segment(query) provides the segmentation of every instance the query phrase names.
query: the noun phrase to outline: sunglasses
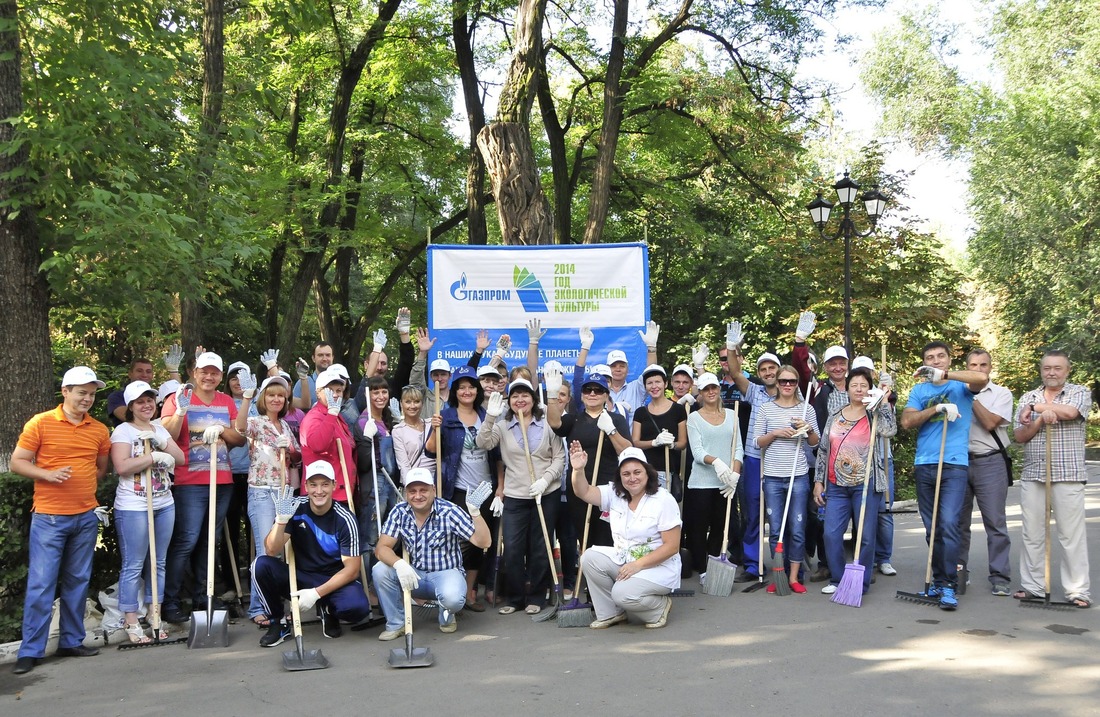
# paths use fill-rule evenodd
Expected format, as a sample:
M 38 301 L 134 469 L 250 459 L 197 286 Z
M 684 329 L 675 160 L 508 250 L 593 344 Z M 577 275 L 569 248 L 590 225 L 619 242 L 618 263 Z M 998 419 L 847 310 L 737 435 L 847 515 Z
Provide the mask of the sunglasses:
M 582 394 L 600 394 L 604 393 L 604 388 L 597 386 L 587 386 L 582 389 Z
M 719 355 L 719 357 L 718 358 L 720 362 L 724 362 L 728 361 L 728 356 L 724 355 Z
M 777 379 L 777 383 L 781 385 L 797 385 L 799 379 Z

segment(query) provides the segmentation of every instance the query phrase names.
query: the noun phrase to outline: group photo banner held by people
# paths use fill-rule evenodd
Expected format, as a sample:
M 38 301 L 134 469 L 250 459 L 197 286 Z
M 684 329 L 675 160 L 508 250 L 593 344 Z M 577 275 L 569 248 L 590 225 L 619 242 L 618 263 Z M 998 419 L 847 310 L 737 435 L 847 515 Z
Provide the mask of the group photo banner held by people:
M 646 353 L 636 334 L 650 317 L 648 254 L 644 243 L 552 246 L 492 246 L 438 245 L 428 246 L 428 328 L 436 340 L 429 359 L 443 358 L 453 363 L 467 360 L 475 348 L 477 331 L 485 329 L 494 335 L 509 333 L 513 345 L 505 357 L 510 366 L 527 361 L 526 322 L 538 318 L 545 333 L 539 344 L 539 364 L 556 359 L 570 372 L 579 350 L 577 327 L 588 326 L 596 333 L 593 356 L 603 356 L 615 349 L 624 351 L 631 365 L 645 365 Z

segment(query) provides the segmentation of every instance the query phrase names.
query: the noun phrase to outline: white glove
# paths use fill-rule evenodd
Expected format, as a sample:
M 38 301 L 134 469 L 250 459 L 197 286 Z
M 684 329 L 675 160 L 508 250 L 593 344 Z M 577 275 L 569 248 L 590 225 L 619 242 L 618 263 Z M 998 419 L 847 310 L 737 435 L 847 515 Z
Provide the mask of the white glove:
M 728 465 L 719 459 L 714 459 L 711 465 L 720 480 L 724 483 L 726 482 L 724 476 L 732 472 Z
M 181 417 L 185 416 L 190 406 L 193 387 L 190 383 L 185 384 L 181 384 L 177 390 L 175 396 L 177 407 L 176 415 Z
M 582 349 L 591 349 L 594 339 L 594 335 L 589 327 L 585 326 L 580 328 L 579 332 L 579 336 Z
M 956 420 L 959 416 L 959 411 L 957 405 L 949 403 L 941 403 L 936 406 L 936 412 L 945 414 L 947 421 L 952 422 Z
M 290 449 L 290 440 L 289 436 L 285 432 L 276 437 L 275 441 L 275 445 L 276 449 Z
M 871 412 L 876 411 L 885 395 L 885 392 L 879 388 L 872 388 L 869 392 L 868 396 L 864 397 L 862 401 L 866 406 L 868 411 Z
M 511 344 L 511 340 L 509 334 L 503 334 L 498 338 L 497 347 L 494 353 L 495 358 L 503 360 Z
M 400 307 L 395 321 L 395 327 L 400 335 L 406 335 L 410 334 L 411 328 L 411 313 L 407 307 Z
M 546 491 L 548 487 L 548 482 L 545 478 L 541 478 L 530 485 L 530 495 L 533 497 L 541 497 Z
M 306 588 L 290 594 L 293 597 L 298 597 L 299 610 L 310 610 L 317 602 L 320 598 L 318 591 L 314 588 Z
M 735 494 L 735 486 L 731 486 L 725 483 L 719 488 L 720 495 L 725 499 L 732 499 Z
M 411 591 L 416 589 L 419 584 L 419 578 L 416 572 L 407 561 L 403 559 L 399 559 L 393 565 L 403 590 Z
M 526 325 L 529 337 L 529 345 L 539 344 L 539 342 L 546 332 L 547 331 L 541 328 L 541 320 L 537 318 L 533 318 L 528 321 Z
M 670 446 L 674 444 L 675 440 L 674 436 L 666 430 L 662 430 L 653 440 L 654 447 Z
M 616 402 L 615 407 L 616 411 L 625 417 L 633 411 L 632 405 L 629 402 L 624 401 L 620 402 Z
M 688 393 L 682 397 L 676 402 L 686 407 L 690 407 L 696 403 L 696 399 L 692 394 Z
M 738 484 L 741 475 L 738 472 L 730 470 L 725 476 L 723 483 L 732 490 L 735 490 Z
M 811 427 L 808 421 L 799 428 L 795 429 L 791 436 L 793 438 L 806 437 L 808 434 Z
M 152 460 L 152 465 L 167 469 L 171 469 L 175 467 L 176 463 L 175 458 L 168 453 L 159 450 L 151 452 Z
M 179 366 L 182 361 L 184 354 L 181 345 L 177 343 L 170 346 L 168 352 L 164 353 L 163 361 L 167 370 L 171 373 L 178 373 Z
M 504 395 L 498 392 L 494 392 L 489 396 L 485 410 L 487 416 L 495 419 L 500 417 L 504 411 Z
M 693 363 L 697 373 L 702 373 L 706 362 L 709 356 L 709 347 L 705 344 L 700 344 L 692 350 L 692 357 Z
M 244 399 L 252 399 L 255 394 L 257 383 L 256 378 L 247 367 L 239 371 L 237 375 L 238 380 L 242 393 Z
M 480 513 L 480 507 L 493 491 L 490 481 L 481 481 L 473 490 L 468 492 L 466 498 L 466 507 L 471 516 L 476 518 Z
M 221 425 L 211 425 L 203 431 L 203 442 L 212 445 L 216 445 L 221 435 L 225 429 L 225 427 Z
M 98 520 L 106 527 L 110 527 L 110 509 L 106 506 L 98 506 L 93 510 Z
M 164 450 L 167 446 L 168 440 L 153 431 L 140 431 L 136 434 L 136 438 L 141 441 L 149 440 L 152 448 L 158 451 Z
M 889 389 L 893 389 L 895 385 L 894 379 L 892 375 L 884 371 L 880 373 L 879 382 L 880 386 L 884 386 Z
M 617 430 L 611 417 L 605 409 L 600 414 L 597 420 L 597 426 L 602 432 L 610 436 Z
M 275 522 L 282 525 L 286 525 L 293 516 L 297 509 L 299 504 L 298 499 L 294 497 L 291 485 L 284 485 L 280 491 L 273 494 L 274 507 L 276 515 Z
M 552 399 L 556 398 L 562 386 L 562 373 L 561 369 L 555 366 L 546 366 L 543 371 L 543 375 L 545 386 L 547 396 Z
M 946 372 L 931 366 L 922 366 L 914 372 L 913 377 L 921 380 L 925 382 L 936 382 L 945 378 Z
M 738 321 L 732 321 L 727 324 L 726 337 L 726 347 L 728 352 L 737 351 L 744 340 L 741 323 Z
M 342 401 L 332 396 L 330 392 L 326 389 L 318 389 L 318 397 L 323 393 L 327 409 L 328 415 L 339 415 Z
M 373 333 L 373 340 L 372 353 L 379 353 L 383 351 L 387 344 L 387 340 L 385 332 L 383 329 L 379 328 Z
M 308 379 L 310 371 L 308 362 L 299 356 L 295 364 L 295 370 L 299 380 L 304 380 Z
M 651 320 L 646 323 L 646 330 L 637 332 L 648 350 L 655 350 L 657 345 L 660 328 L 656 322 Z
M 394 397 L 389 400 L 389 406 L 391 413 L 395 417 L 401 417 L 402 413 L 400 402 L 398 398 Z
M 796 340 L 803 343 L 809 335 L 813 332 L 816 326 L 816 315 L 811 311 L 805 311 L 800 313 L 797 327 L 795 333 Z
M 494 517 L 498 518 L 502 516 L 504 507 L 503 501 L 501 497 L 495 496 L 490 506 L 490 511 Z
M 364 423 L 362 430 L 364 437 L 373 441 L 378 433 L 378 429 L 376 421 L 372 418 L 368 418 Z
M 262 364 L 269 370 L 277 366 L 278 364 L 279 349 L 268 349 L 263 352 L 260 357 Z

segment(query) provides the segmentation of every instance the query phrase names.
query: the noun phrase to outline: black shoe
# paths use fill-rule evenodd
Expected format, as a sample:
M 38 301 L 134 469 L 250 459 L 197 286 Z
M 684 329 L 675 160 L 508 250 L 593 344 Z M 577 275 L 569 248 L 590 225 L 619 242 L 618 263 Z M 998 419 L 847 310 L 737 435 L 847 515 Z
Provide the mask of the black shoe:
M 260 646 L 267 648 L 273 647 L 282 643 L 291 633 L 290 627 L 281 620 L 272 622 L 266 632 L 260 641 Z
M 185 612 L 178 606 L 174 606 L 165 608 L 162 613 L 162 619 L 167 622 L 175 624 L 180 624 L 187 623 L 189 619 L 189 614 Z
M 40 660 L 39 658 L 29 657 L 19 657 L 12 668 L 12 674 L 23 674 L 28 673 L 34 669 L 39 664 Z
M 758 580 L 758 576 L 752 574 L 747 572 L 742 572 L 740 575 L 736 576 L 734 582 L 737 583 L 745 583 L 754 582 Z
M 62 647 L 58 648 L 55 654 L 58 657 L 89 657 L 98 655 L 100 651 L 98 648 L 87 647 L 83 645 L 78 645 L 74 647 Z
M 324 637 L 333 639 L 341 637 L 343 631 L 336 616 L 326 607 L 322 607 L 320 611 L 321 624 Z

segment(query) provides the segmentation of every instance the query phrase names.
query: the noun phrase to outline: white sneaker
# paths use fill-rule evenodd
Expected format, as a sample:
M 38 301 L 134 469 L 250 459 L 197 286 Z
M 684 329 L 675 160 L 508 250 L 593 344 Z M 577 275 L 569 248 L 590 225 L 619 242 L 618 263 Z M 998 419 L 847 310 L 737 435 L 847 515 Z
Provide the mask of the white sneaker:
M 706 572 L 701 572 L 698 576 L 699 585 L 702 586 L 700 587 L 705 586 Z
M 883 562 L 878 567 L 880 573 L 886 576 L 893 576 L 897 575 L 896 569 L 888 562 Z
M 830 583 L 822 588 L 820 592 L 823 594 L 829 595 L 834 594 L 837 590 L 837 585 Z
M 381 641 L 391 641 L 405 635 L 405 629 L 403 625 L 395 630 L 386 630 L 381 633 L 378 638 Z

